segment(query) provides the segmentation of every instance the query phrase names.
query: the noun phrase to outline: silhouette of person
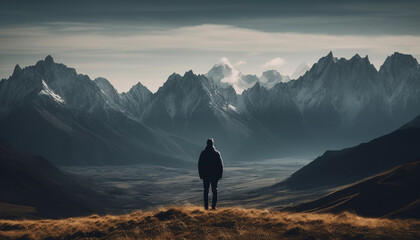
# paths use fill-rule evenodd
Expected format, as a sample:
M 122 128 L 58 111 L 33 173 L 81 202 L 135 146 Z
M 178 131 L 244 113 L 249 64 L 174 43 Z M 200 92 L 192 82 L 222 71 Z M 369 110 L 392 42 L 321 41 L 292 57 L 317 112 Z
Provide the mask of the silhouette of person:
M 201 152 L 198 164 L 198 168 L 200 179 L 204 180 L 203 181 L 204 193 L 204 206 L 207 211 L 208 209 L 208 200 L 209 186 L 211 185 L 213 197 L 212 195 L 212 209 L 215 210 L 217 201 L 217 187 L 218 181 L 222 178 L 223 170 L 223 163 L 220 152 L 215 149 L 214 144 L 214 140 L 211 138 L 207 140 L 207 145 L 205 149 Z

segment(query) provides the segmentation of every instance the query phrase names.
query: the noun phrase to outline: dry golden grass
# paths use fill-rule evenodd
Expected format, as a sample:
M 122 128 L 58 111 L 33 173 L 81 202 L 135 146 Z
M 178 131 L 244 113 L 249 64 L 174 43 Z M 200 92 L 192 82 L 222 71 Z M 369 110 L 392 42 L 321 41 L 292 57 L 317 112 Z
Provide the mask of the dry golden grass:
M 385 219 L 365 218 L 349 213 L 333 214 L 293 213 L 251 209 L 229 208 L 221 208 L 216 211 L 205 211 L 198 207 L 173 207 L 152 212 L 145 212 L 139 211 L 124 215 L 109 215 L 103 216 L 93 215 L 88 217 L 72 218 L 57 220 L 0 220 L 0 239 L 206 239 L 210 240 L 223 239 L 420 239 L 420 220 L 393 220 Z

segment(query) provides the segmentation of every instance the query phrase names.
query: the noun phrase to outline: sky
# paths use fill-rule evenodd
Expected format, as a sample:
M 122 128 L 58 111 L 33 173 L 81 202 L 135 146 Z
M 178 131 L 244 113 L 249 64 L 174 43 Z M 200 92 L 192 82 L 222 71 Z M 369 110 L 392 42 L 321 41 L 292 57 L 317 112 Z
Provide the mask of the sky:
M 291 75 L 302 62 L 311 65 L 332 51 L 335 56 L 349 58 L 356 54 L 363 56 L 368 55 L 371 62 L 378 69 L 387 57 L 396 51 L 420 58 L 420 1 L 406 0 L 399 1 L 377 0 L 370 1 L 366 0 L 272 1 L 265 0 L 255 1 L 231 1 L 171 0 L 136 1 L 84 0 L 62 1 L 0 0 L 0 79 L 7 78 L 11 75 L 16 64 L 22 67 L 33 65 L 50 54 L 56 62 L 63 63 L 92 78 L 106 77 L 120 93 L 127 91 L 139 81 L 154 93 L 173 72 L 181 74 L 191 69 L 196 73 L 206 74 L 216 62 L 227 60 L 243 73 L 261 75 L 264 70 L 274 69 L 285 75 Z

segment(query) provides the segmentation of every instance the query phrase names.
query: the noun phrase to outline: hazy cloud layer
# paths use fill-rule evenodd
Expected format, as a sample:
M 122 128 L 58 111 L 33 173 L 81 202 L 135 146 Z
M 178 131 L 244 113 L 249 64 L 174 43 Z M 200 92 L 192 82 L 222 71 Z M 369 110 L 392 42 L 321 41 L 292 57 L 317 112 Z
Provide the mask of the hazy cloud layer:
M 15 28 L 3 28 L 0 33 L 2 43 L 0 49 L 0 54 L 25 54 L 55 51 L 63 52 L 67 51 L 85 53 L 109 54 L 111 52 L 124 55 L 152 51 L 176 49 L 211 51 L 248 52 L 249 54 L 269 52 L 303 52 L 322 49 L 368 49 L 380 53 L 387 53 L 391 49 L 416 54 L 420 54 L 419 36 L 412 36 L 408 35 L 402 36 L 387 35 L 375 36 L 345 35 L 307 34 L 297 33 L 270 33 L 224 25 L 200 25 L 196 26 L 161 30 L 141 31 L 137 34 L 130 32 L 130 34 L 117 36 L 100 33 L 93 31 L 73 33 L 74 28 L 80 29 L 84 26 L 66 27 L 58 30 L 47 27 Z M 109 28 L 118 28 L 118 26 L 112 26 Z
M 420 3 L 416 0 L 401 0 L 397 1 L 381 0 L 339 0 L 301 0 L 297 1 L 289 0 L 232 0 L 228 1 L 222 0 L 205 1 L 189 0 L 170 1 L 166 0 L 124 0 L 120 1 L 104 0 L 88 0 L 59 1 L 41 0 L 36 1 L 28 0 L 1 0 L 0 5 L 0 25 L 6 26 L 25 25 L 40 25 L 51 22 L 115 23 L 123 25 L 131 25 L 155 27 L 164 26 L 176 27 L 206 24 L 224 24 L 272 32 L 288 32 L 338 34 L 403 34 L 420 34 Z
M 348 58 L 359 52 L 361 56 L 368 54 L 371 61 L 378 67 L 386 57 L 396 51 L 412 54 L 416 57 L 420 56 L 419 44 L 420 28 L 420 2 L 415 0 L 390 1 L 386 0 L 365 1 L 361 0 L 344 1 L 326 0 L 315 1 L 309 0 L 294 1 L 284 0 L 234 0 L 230 1 L 218 0 L 211 1 L 181 0 L 177 1 L 159 0 L 127 0 L 123 1 L 97 0 L 50 1 L 46 0 L 33 1 L 27 0 L 2 0 L 0 4 L 0 78 L 6 78 L 11 74 L 16 63 L 25 66 L 31 64 L 49 54 L 54 56 L 55 60 L 76 68 L 80 73 L 88 74 L 92 77 L 102 76 L 107 78 L 121 91 L 126 91 L 133 85 L 140 81 L 154 91 L 166 80 L 167 76 L 174 72 L 182 73 L 190 69 L 200 73 L 206 73 L 217 60 L 226 55 L 243 73 L 261 74 L 262 66 L 269 60 L 280 56 L 286 61 L 281 66 L 277 64 L 275 68 L 283 74 L 291 74 L 302 61 L 312 64 L 331 50 L 335 56 Z
M 50 53 L 84 73 L 108 77 L 118 77 L 115 73 L 122 73 L 118 82 L 114 79 L 109 79 L 116 84 L 117 88 L 124 91 L 137 82 L 142 81 L 154 91 L 166 80 L 168 75 L 175 71 L 186 71 L 190 68 L 201 73 L 205 73 L 220 56 L 227 56 L 234 62 L 238 61 L 245 72 L 259 74 L 259 66 L 276 68 L 281 67 L 282 74 L 291 74 L 302 60 L 310 62 L 314 61 L 331 50 L 337 55 L 349 57 L 357 53 L 362 54 L 369 54 L 372 61 L 378 67 L 386 56 L 396 51 L 413 54 L 416 56 L 420 55 L 420 36 L 400 35 L 383 35 L 379 36 L 363 35 L 335 35 L 291 33 L 271 33 L 225 25 L 202 25 L 169 29 L 148 29 L 129 27 L 124 32 L 124 27 L 116 25 L 98 25 L 66 23 L 54 24 L 48 26 L 13 28 L 3 28 L 0 32 L 0 75 L 3 79 L 11 73 L 14 63 L 22 63 L 10 61 L 6 56 L 29 56 L 42 58 Z M 136 65 L 148 68 L 149 74 L 135 71 Z M 103 33 L 108 31 L 112 33 L 114 28 L 118 28 L 121 34 L 115 35 Z M 156 75 L 151 72 L 165 73 L 165 75 Z M 298 56 L 308 56 L 298 59 L 294 59 Z M 267 63 L 267 58 L 274 58 Z M 78 59 L 75 64 L 72 59 Z M 279 59 L 278 55 L 284 56 Z

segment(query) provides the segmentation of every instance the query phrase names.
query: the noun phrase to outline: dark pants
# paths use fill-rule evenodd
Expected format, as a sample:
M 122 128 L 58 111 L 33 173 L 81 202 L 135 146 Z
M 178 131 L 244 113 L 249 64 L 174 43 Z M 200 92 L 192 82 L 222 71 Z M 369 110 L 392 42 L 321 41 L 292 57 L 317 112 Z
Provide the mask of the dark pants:
M 212 199 L 212 208 L 214 208 L 216 207 L 217 199 L 217 189 L 218 179 L 216 178 L 205 178 L 203 179 L 204 195 L 204 205 L 207 210 L 208 208 L 208 200 L 209 188 L 210 184 L 211 184 L 213 196 Z

